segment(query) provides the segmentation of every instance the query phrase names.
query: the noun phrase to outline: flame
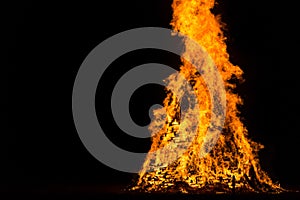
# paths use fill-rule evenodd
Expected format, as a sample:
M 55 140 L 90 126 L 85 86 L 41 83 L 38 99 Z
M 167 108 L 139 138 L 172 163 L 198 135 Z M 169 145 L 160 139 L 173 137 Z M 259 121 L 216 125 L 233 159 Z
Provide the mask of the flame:
M 174 162 L 166 166 L 163 165 L 162 159 L 173 159 L 175 153 L 170 150 L 160 154 L 148 154 L 139 174 L 139 178 L 133 190 L 139 189 L 146 192 L 157 191 L 179 191 L 183 192 L 196 191 L 214 191 L 221 190 L 226 192 L 235 189 L 250 191 L 280 191 L 281 187 L 270 179 L 266 172 L 261 169 L 258 157 L 258 152 L 264 146 L 247 138 L 248 133 L 239 116 L 238 105 L 242 105 L 242 100 L 235 92 L 236 80 L 242 80 L 243 72 L 240 67 L 233 65 L 229 60 L 229 55 L 226 50 L 225 38 L 222 30 L 224 26 L 219 17 L 212 14 L 211 10 L 215 4 L 215 0 L 174 0 L 172 5 L 173 11 L 173 19 L 171 23 L 174 30 L 188 36 L 205 48 L 221 75 L 226 91 L 226 114 L 225 123 L 220 136 L 211 152 L 204 156 L 201 153 L 201 146 L 205 143 L 207 129 L 211 126 L 212 112 L 212 102 L 205 82 L 192 65 L 183 59 L 179 74 L 185 78 L 192 86 L 199 104 L 199 109 L 189 109 L 186 120 L 182 120 L 179 113 L 180 109 L 179 102 L 182 90 L 181 86 L 185 81 L 177 75 L 172 75 L 166 79 L 168 86 L 167 96 L 163 103 L 165 107 L 154 111 L 155 120 L 149 125 L 152 133 L 152 144 L 150 152 L 155 152 L 169 145 L 173 148 L 178 146 L 177 139 L 177 133 L 181 128 L 181 135 L 179 139 L 188 140 L 192 124 L 198 122 L 196 135 L 188 149 Z M 200 53 L 195 51 L 190 43 L 186 42 L 184 56 L 198 60 L 202 59 Z M 156 170 L 149 172 L 151 168 Z

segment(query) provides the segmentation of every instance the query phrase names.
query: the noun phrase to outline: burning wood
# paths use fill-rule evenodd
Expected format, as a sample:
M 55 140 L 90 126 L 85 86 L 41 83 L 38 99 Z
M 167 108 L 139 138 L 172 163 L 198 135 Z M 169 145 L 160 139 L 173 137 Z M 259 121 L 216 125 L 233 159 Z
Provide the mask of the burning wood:
M 172 5 L 173 11 L 173 19 L 171 24 L 174 30 L 184 34 L 191 38 L 204 47 L 213 60 L 219 71 L 223 79 L 226 92 L 226 116 L 225 125 L 223 128 L 211 123 L 212 113 L 212 103 L 209 97 L 209 92 L 205 83 L 201 75 L 196 72 L 193 66 L 184 60 L 179 73 L 184 76 L 191 84 L 196 95 L 200 110 L 197 114 L 200 121 L 198 125 L 196 137 L 193 139 L 192 144 L 183 155 L 170 165 L 166 166 L 160 161 L 162 157 L 171 159 L 172 153 L 163 155 L 149 156 L 146 159 L 143 167 L 139 174 L 139 178 L 133 190 L 141 190 L 146 192 L 161 191 L 199 192 L 203 191 L 214 192 L 257 191 L 271 191 L 278 192 L 282 190 L 279 184 L 275 184 L 261 168 L 259 163 L 258 152 L 263 146 L 251 140 L 247 136 L 247 130 L 239 116 L 238 105 L 243 103 L 241 99 L 234 91 L 236 86 L 232 81 L 233 79 L 242 80 L 242 71 L 239 67 L 232 64 L 229 60 L 229 55 L 226 50 L 225 38 L 222 31 L 223 25 L 220 20 L 220 17 L 212 14 L 210 10 L 214 7 L 214 0 L 174 0 Z M 179 115 L 180 107 L 177 100 L 178 95 L 175 91 L 179 91 L 182 84 L 181 80 L 171 75 L 167 80 L 169 87 L 177 87 L 172 93 L 167 91 L 167 97 L 164 101 L 164 108 L 166 112 L 166 120 L 162 129 L 157 134 L 157 124 L 161 124 L 159 116 L 150 126 L 150 131 L 152 131 L 152 145 L 150 151 L 153 152 L 165 146 L 171 141 L 176 145 L 181 146 L 177 133 L 179 127 L 183 125 Z M 207 155 L 203 156 L 202 151 L 202 145 L 205 143 L 207 130 L 213 126 L 217 129 L 222 129 L 222 133 L 213 149 Z M 198 52 L 193 50 L 193 46 L 185 42 L 186 49 L 184 55 L 199 61 L 204 60 Z M 154 115 L 161 116 L 162 110 L 155 110 Z M 185 135 L 188 140 L 189 131 L 180 133 Z M 159 170 L 152 171 L 148 169 L 157 168 Z M 196 120 L 193 117 L 188 120 Z

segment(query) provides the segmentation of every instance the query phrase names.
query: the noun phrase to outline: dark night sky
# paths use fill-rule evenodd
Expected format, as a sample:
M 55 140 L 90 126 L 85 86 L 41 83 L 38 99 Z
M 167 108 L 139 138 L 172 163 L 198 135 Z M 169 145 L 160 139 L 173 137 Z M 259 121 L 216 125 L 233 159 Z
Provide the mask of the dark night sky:
M 140 1 L 134 0 L 120 1 L 32 1 L 11 4 L 12 11 L 7 16 L 11 38 L 8 49 L 8 103 L 5 107 L 9 108 L 7 129 L 4 133 L 4 154 L 1 160 L 0 185 L 13 184 L 98 184 L 106 182 L 119 183 L 129 183 L 134 175 L 115 171 L 105 166 L 91 156 L 82 144 L 78 136 L 73 123 L 71 104 L 73 83 L 78 69 L 84 59 L 93 48 L 105 39 L 115 34 L 132 28 L 148 26 L 169 27 L 171 16 L 171 0 L 162 0 Z M 274 179 L 289 185 L 300 185 L 299 159 L 299 105 L 298 92 L 300 87 L 297 70 L 299 57 L 298 52 L 299 38 L 296 27 L 299 22 L 293 5 L 279 5 L 270 0 L 264 1 L 254 1 L 224 0 L 213 11 L 221 15 L 228 29 L 225 33 L 228 38 L 228 46 L 231 62 L 242 67 L 246 81 L 237 88 L 245 103 L 241 110 L 243 119 L 249 130 L 249 137 L 264 144 L 266 148 L 260 152 L 261 165 Z M 130 66 L 151 61 L 162 61 L 171 64 L 173 59 L 172 55 L 144 51 L 133 54 L 116 63 L 115 67 Z M 111 130 L 108 137 L 120 146 L 138 151 L 149 148 L 149 140 L 137 141 L 118 132 L 111 121 L 107 120 L 106 127 Z M 145 87 L 139 90 L 135 97 L 146 105 L 157 103 L 162 99 L 161 88 Z M 100 115 L 110 116 L 107 110 L 101 110 L 101 106 L 105 103 L 108 95 L 105 91 L 97 93 L 96 105 Z M 131 110 L 135 120 L 142 123 L 149 119 L 142 118 L 149 112 L 138 105 Z M 110 69 L 102 84 L 110 84 L 122 75 L 119 69 Z M 145 97 L 146 90 L 152 94 L 153 99 Z

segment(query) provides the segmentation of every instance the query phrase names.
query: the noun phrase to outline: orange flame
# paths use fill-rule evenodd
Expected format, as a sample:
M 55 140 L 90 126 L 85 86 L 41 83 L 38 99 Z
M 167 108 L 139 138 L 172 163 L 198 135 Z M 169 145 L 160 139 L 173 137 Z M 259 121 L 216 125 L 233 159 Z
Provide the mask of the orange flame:
M 247 129 L 241 121 L 239 116 L 239 112 L 237 106 L 243 103 L 241 99 L 234 91 L 235 85 L 231 80 L 233 79 L 242 80 L 242 71 L 239 67 L 232 64 L 229 60 L 229 55 L 226 50 L 225 38 L 222 31 L 223 25 L 220 20 L 220 17 L 210 13 L 215 3 L 214 0 L 174 0 L 172 5 L 173 11 L 173 19 L 171 23 L 173 29 L 191 38 L 204 47 L 213 60 L 222 77 L 226 91 L 226 114 L 225 125 L 219 138 L 216 144 L 210 153 L 205 156 L 201 156 L 201 147 L 204 142 L 206 132 L 210 125 L 212 109 L 211 101 L 209 97 L 209 92 L 203 79 L 195 70 L 193 66 L 184 60 L 182 60 L 183 64 L 180 69 L 180 74 L 184 76 L 192 85 L 199 103 L 199 112 L 196 113 L 197 119 L 189 118 L 189 120 L 199 120 L 199 122 L 196 136 L 191 145 L 185 153 L 173 163 L 167 166 L 162 166 L 161 158 L 172 158 L 173 154 L 157 155 L 155 157 L 148 155 L 140 172 L 137 184 L 133 189 L 140 189 L 147 192 L 156 191 L 172 191 L 174 190 L 183 192 L 196 191 L 215 191 L 220 190 L 225 192 L 234 188 L 249 191 L 280 191 L 281 187 L 277 184 L 273 183 L 269 177 L 260 167 L 258 156 L 258 152 L 263 146 L 247 138 Z M 173 91 L 167 93 L 167 97 L 164 101 L 164 109 L 159 109 L 154 111 L 155 120 L 150 124 L 150 130 L 152 133 L 152 144 L 150 152 L 153 152 L 165 146 L 176 139 L 176 134 L 181 126 L 185 126 L 185 130 L 188 130 L 189 123 L 183 123 L 178 115 L 179 111 L 178 96 L 182 82 L 175 75 L 171 75 L 167 80 L 168 86 Z M 199 53 L 187 42 L 185 43 L 186 49 L 183 55 L 196 59 L 201 59 Z M 160 167 L 156 170 L 151 172 L 147 170 L 152 166 Z M 183 132 L 188 139 L 189 131 Z M 162 119 L 163 113 L 166 113 L 166 119 Z

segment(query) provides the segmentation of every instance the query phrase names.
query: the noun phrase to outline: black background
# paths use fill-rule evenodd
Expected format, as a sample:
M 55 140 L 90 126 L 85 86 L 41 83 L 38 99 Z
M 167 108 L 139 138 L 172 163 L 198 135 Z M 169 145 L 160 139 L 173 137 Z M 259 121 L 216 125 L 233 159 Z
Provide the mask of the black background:
M 2 145 L 4 154 L 1 159 L 0 184 L 4 186 L 33 186 L 53 184 L 120 184 L 129 184 L 134 175 L 117 171 L 103 165 L 89 154 L 79 139 L 73 122 L 71 105 L 73 84 L 78 69 L 84 59 L 92 49 L 105 39 L 119 32 L 138 27 L 151 26 L 170 28 L 169 23 L 172 17 L 171 0 L 162 0 L 140 1 L 135 0 L 121 1 L 31 1 L 22 2 L 11 2 L 6 19 L 8 27 L 7 68 L 9 73 L 3 78 L 7 81 L 4 108 L 9 108 L 5 117 L 8 121 L 4 125 Z M 299 23 L 296 6 L 284 2 L 276 3 L 270 0 L 263 1 L 243 0 L 224 0 L 212 11 L 222 15 L 223 22 L 227 24 L 226 36 L 231 63 L 241 66 L 246 81 L 237 88 L 244 101 L 244 105 L 241 109 L 243 120 L 249 130 L 249 137 L 265 145 L 265 149 L 260 152 L 261 165 L 273 179 L 284 185 L 296 186 L 300 185 L 299 144 L 299 105 L 298 92 L 300 87 L 298 75 L 299 59 L 299 36 L 296 30 Z M 173 55 L 145 51 L 130 55 L 111 66 L 97 92 L 96 103 L 98 115 L 106 120 L 101 122 L 111 131 L 105 132 L 111 140 L 121 147 L 136 151 L 147 150 L 150 146 L 150 140 L 137 141 L 125 136 L 116 129 L 114 123 L 109 119 L 108 102 L 109 92 L 107 88 L 132 66 L 151 61 L 159 61 L 171 64 L 177 62 Z M 136 93 L 132 101 L 131 110 L 134 119 L 141 124 L 147 122 L 148 107 L 152 103 L 158 103 L 164 97 L 161 88 L 145 86 Z M 151 94 L 152 99 L 145 95 L 146 91 Z

